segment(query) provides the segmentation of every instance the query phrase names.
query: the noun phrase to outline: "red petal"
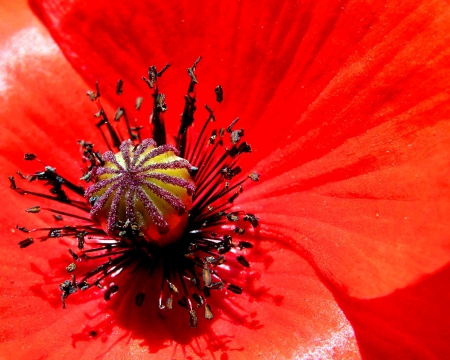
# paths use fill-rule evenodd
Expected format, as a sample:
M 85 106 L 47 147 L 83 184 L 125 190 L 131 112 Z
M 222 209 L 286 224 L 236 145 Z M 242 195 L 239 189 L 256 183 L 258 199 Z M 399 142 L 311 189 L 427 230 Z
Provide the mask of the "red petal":
M 259 196 L 272 198 L 252 205 L 258 210 L 267 209 L 262 215 L 273 232 L 277 231 L 313 256 L 312 261 L 349 289 L 352 294 L 372 297 L 389 291 L 415 279 L 424 272 L 433 271 L 449 260 L 442 241 L 449 236 L 442 224 L 448 223 L 448 180 L 447 125 L 438 123 L 448 115 L 448 100 L 445 90 L 448 83 L 448 8 L 446 4 L 425 2 L 357 4 L 335 5 L 325 2 L 299 8 L 304 20 L 312 20 L 302 37 L 287 18 L 290 14 L 300 30 L 304 23 L 290 6 L 280 7 L 280 13 L 267 7 L 285 25 L 276 36 L 262 36 L 260 53 L 249 47 L 253 35 L 263 31 L 252 21 L 252 9 L 242 9 L 245 30 L 241 39 L 227 33 L 214 39 L 209 33 L 217 35 L 229 18 L 219 19 L 209 7 L 197 17 L 185 16 L 190 29 L 197 30 L 198 23 L 206 24 L 209 32 L 180 31 L 179 14 L 164 18 L 169 13 L 190 15 L 176 8 L 168 9 L 154 20 L 168 36 L 167 42 L 156 46 L 169 55 L 195 58 L 200 47 L 211 47 L 216 54 L 205 54 L 213 60 L 209 69 L 219 62 L 217 50 L 225 50 L 234 38 L 238 41 L 236 54 L 224 51 L 225 66 L 236 66 L 238 76 L 221 82 L 236 89 L 224 109 L 235 109 L 271 131 L 257 133 L 258 157 L 262 159 L 276 148 L 281 138 L 287 145 L 259 165 L 272 182 L 263 183 L 247 196 L 247 203 Z M 120 72 L 103 66 L 116 52 L 117 48 L 105 49 L 97 44 L 106 36 L 93 37 L 96 46 L 86 48 L 85 33 L 76 38 L 70 15 L 62 22 L 55 17 L 46 19 L 56 38 L 60 29 L 72 31 L 67 39 L 58 39 L 75 66 L 92 82 L 96 73 L 114 84 Z M 286 52 L 272 54 L 266 50 L 284 41 L 300 45 L 283 48 Z M 290 66 L 281 68 L 284 77 L 278 72 L 270 73 L 278 59 L 288 59 Z M 246 68 L 251 51 L 260 67 Z M 120 44 L 130 45 L 114 27 L 122 24 L 111 23 Z M 215 83 L 207 69 L 203 75 L 210 90 Z M 248 105 L 237 102 L 243 93 L 251 93 Z M 185 45 L 181 50 L 173 46 L 181 35 Z M 274 119 L 284 119 L 286 126 L 273 127 Z M 131 49 L 124 64 L 135 65 Z M 152 54 L 144 47 L 138 47 L 134 53 Z M 179 71 L 174 71 L 168 81 L 175 84 Z M 100 23 L 82 19 L 87 28 Z M 134 67 L 130 67 L 129 82 L 135 77 Z M 224 78 L 231 72 L 227 69 L 217 75 Z M 159 38 L 148 31 L 151 40 L 155 43 Z M 93 10 L 89 15 L 103 16 L 102 12 Z M 414 223 L 404 223 L 405 213 Z M 138 67 L 149 65 L 145 58 Z M 403 150 L 412 143 L 412 151 Z M 298 120 L 293 130 L 289 125 Z M 289 209 L 295 199 L 299 203 Z M 435 133 L 436 142 L 429 136 Z M 272 106 L 264 107 L 269 100 Z M 245 83 L 236 85 L 238 79 Z
M 200 92 L 212 95 L 212 90 L 217 83 L 221 83 L 225 90 L 227 100 L 219 110 L 227 117 L 238 113 L 246 123 L 257 124 L 260 143 L 272 145 L 258 148 L 261 155 L 273 150 L 274 141 L 283 141 L 286 136 L 294 134 L 301 135 L 314 128 L 315 124 L 326 122 L 327 135 L 333 134 L 333 126 L 343 140 L 384 120 L 379 116 L 370 123 L 366 120 L 385 109 L 385 118 L 392 106 L 403 109 L 430 94 L 420 89 L 424 82 L 442 90 L 441 74 L 435 71 L 446 63 L 444 58 L 431 60 L 446 48 L 445 39 L 448 23 L 445 19 L 448 8 L 444 1 L 431 4 L 425 1 L 353 3 L 344 5 L 340 2 L 320 1 L 286 1 L 281 4 L 267 1 L 251 4 L 226 4 L 180 1 L 175 4 L 155 2 L 117 2 L 103 6 L 102 1 L 91 4 L 76 2 L 66 5 L 51 1 L 32 1 L 32 5 L 78 72 L 92 84 L 99 77 L 107 87 L 123 77 L 131 87 L 130 92 L 146 93 L 145 84 L 137 77 L 136 72 L 142 73 L 151 62 L 161 67 L 167 60 L 173 62 L 173 69 L 166 73 L 167 92 L 171 95 L 172 109 L 181 109 L 181 98 L 173 95 L 186 87 L 185 80 L 180 76 L 198 55 L 205 57 L 199 66 Z M 365 126 L 354 129 L 350 121 L 367 122 Z M 298 131 L 292 132 L 290 125 L 297 121 L 301 122 Z M 308 108 L 314 111 L 314 116 L 304 113 Z M 261 135 L 261 126 L 271 130 Z M 108 93 L 112 99 L 113 86 L 109 86 Z M 348 119 L 338 129 L 341 119 Z M 208 103 L 210 97 L 199 97 Z M 411 90 L 418 95 L 410 97 Z
M 51 221 L 49 214 L 36 217 L 19 210 L 36 204 L 36 198 L 22 197 L 10 190 L 3 193 L 3 200 L 7 207 L 0 213 L 1 237 L 6 240 L 0 249 L 2 260 L 0 279 L 2 285 L 0 307 L 5 324 L 0 352 L 1 356 L 8 358 L 61 358 L 74 359 L 104 356 L 111 358 L 148 358 L 148 351 L 157 351 L 155 359 L 203 354 L 210 356 L 253 358 L 261 355 L 290 357 L 303 354 L 334 356 L 358 357 L 353 331 L 330 294 L 307 264 L 292 252 L 277 250 L 266 255 L 268 271 L 264 271 L 262 279 L 249 280 L 253 292 L 247 297 L 229 296 L 234 304 L 224 308 L 213 308 L 217 320 L 193 335 L 200 335 L 199 339 L 173 332 L 170 323 L 132 321 L 146 314 L 135 307 L 130 311 L 117 311 L 110 320 L 108 313 L 97 314 L 98 295 L 93 294 L 77 305 L 68 300 L 68 310 L 60 309 L 58 285 L 64 279 L 63 266 L 71 261 L 66 249 L 71 245 L 50 240 L 20 250 L 16 243 L 28 235 L 17 232 L 15 225 L 47 226 Z M 77 171 L 78 148 L 74 141 L 77 137 L 90 137 L 91 128 L 79 119 L 80 114 L 90 114 L 90 105 L 84 94 L 84 86 L 65 62 L 58 50 L 51 44 L 38 25 L 30 19 L 29 25 L 5 41 L 1 54 L 16 54 L 8 59 L 9 71 L 4 83 L 6 87 L 0 112 L 5 128 L 2 134 L 2 175 L 12 175 L 17 167 L 33 167 L 30 163 L 24 164 L 20 159 L 24 151 L 34 151 L 44 162 L 61 164 L 60 168 L 70 176 Z M 170 346 L 173 337 L 184 340 L 180 345 Z M 146 332 L 139 332 L 136 324 L 145 326 Z M 110 328 L 105 325 L 112 320 L 116 326 Z M 92 329 L 98 329 L 95 336 L 89 336 Z M 20 46 L 20 53 L 13 53 Z M 183 329 L 185 333 L 195 330 Z
M 297 4 L 286 2 L 276 7 L 266 4 L 236 6 L 227 4 L 225 10 L 214 5 L 181 3 L 177 5 L 117 3 L 105 10 L 80 3 L 62 7 L 51 1 L 33 2 L 34 7 L 77 70 L 90 82 L 98 75 L 110 83 L 123 76 L 140 92 L 143 85 L 135 81 L 136 69 L 143 69 L 152 61 L 163 62 L 167 59 L 176 63 L 166 82 L 179 87 L 178 75 L 186 60 L 202 54 L 206 61 L 199 66 L 200 78 L 211 90 L 217 78 L 230 91 L 230 102 L 225 104 L 225 114 L 240 112 L 248 123 L 257 123 L 258 129 L 251 137 L 255 152 L 251 159 L 264 159 L 258 166 L 265 181 L 240 201 L 271 198 L 254 204 L 268 225 L 288 227 L 299 246 L 311 252 L 319 266 L 326 269 L 355 295 L 374 296 L 387 293 L 427 272 L 434 271 L 449 260 L 450 251 L 442 247 L 450 232 L 442 224 L 448 223 L 448 135 L 447 125 L 443 123 L 449 112 L 448 82 L 450 10 L 446 2 L 370 3 L 334 4 L 329 1 Z M 242 94 L 249 94 L 244 104 L 238 99 Z M 298 203 L 284 210 L 294 198 Z
M 395 134 L 385 126 L 370 131 L 364 136 L 349 141 L 325 156 L 288 171 L 248 191 L 242 200 L 246 209 L 259 215 L 262 223 L 281 238 L 286 237 L 309 254 L 317 265 L 333 279 L 341 283 L 351 295 L 363 297 L 373 297 L 387 294 L 394 289 L 416 281 L 422 274 L 433 272 L 447 263 L 450 255 L 448 244 L 450 231 L 446 225 L 450 220 L 450 193 L 448 189 L 450 148 L 450 125 L 443 121 L 418 131 L 413 125 L 407 125 Z M 386 142 L 386 151 L 377 147 L 378 142 Z M 360 144 L 370 144 L 366 150 Z
M 449 42 L 450 10 L 447 3 L 411 2 L 405 3 L 389 2 L 380 14 L 354 11 L 354 20 L 347 19 L 356 5 L 346 7 L 333 30 L 305 75 L 312 76 L 313 84 L 294 74 L 281 83 L 293 92 L 291 105 L 299 118 L 280 148 L 275 150 L 270 145 L 259 149 L 264 155 L 273 152 L 256 166 L 268 180 L 246 193 L 242 203 L 252 201 L 255 213 L 265 212 L 261 223 L 273 224 L 270 229 L 290 233 L 291 238 L 312 257 L 317 265 L 356 296 L 369 297 L 382 295 L 416 280 L 423 274 L 437 270 L 449 261 L 448 237 L 449 205 L 449 135 L 448 115 L 450 110 L 448 90 L 450 57 Z M 344 54 L 350 54 L 345 63 L 338 64 Z M 318 72 L 326 63 L 330 72 Z M 370 26 L 356 25 L 358 19 Z M 269 106 L 273 118 L 277 110 Z M 270 132 L 276 138 L 276 130 Z
M 450 274 L 450 266 L 447 266 L 430 276 L 426 276 L 416 284 L 394 292 L 387 296 L 370 300 L 361 300 L 353 298 L 338 298 L 338 301 L 354 329 L 362 357 L 366 359 L 406 359 L 416 358 L 425 359 L 442 359 L 448 357 L 448 326 L 450 319 L 448 308 L 450 297 L 450 292 L 448 288 L 448 281 Z
M 278 248 L 265 254 L 268 271 L 264 271 L 261 278 L 246 277 L 250 290 L 247 296 L 226 296 L 220 307 L 211 305 L 216 319 L 209 327 L 201 318 L 201 325 L 198 330 L 189 329 L 186 320 L 185 327 L 173 328 L 169 314 L 169 321 L 163 321 L 147 308 L 129 306 L 128 299 L 121 293 L 119 300 L 123 305 L 111 315 L 97 308 L 99 294 L 89 294 L 90 298 L 80 301 L 70 297 L 67 310 L 60 309 L 58 285 L 64 278 L 63 265 L 71 261 L 66 251 L 68 245 L 48 242 L 34 245 L 20 251 L 14 241 L 8 241 L 0 250 L 3 259 L 0 280 L 3 284 L 0 305 L 2 317 L 8 325 L 3 330 L 3 342 L 0 346 L 0 354 L 7 358 L 38 358 L 42 357 L 76 359 L 82 356 L 93 358 L 105 356 L 112 358 L 147 358 L 149 352 L 155 352 L 154 357 L 163 359 L 187 356 L 218 356 L 234 358 L 281 357 L 292 358 L 296 356 L 308 358 L 320 356 L 342 358 L 359 358 L 353 331 L 330 293 L 319 280 L 309 265 L 292 252 Z M 1 236 L 12 240 L 10 235 L 3 226 Z M 260 270 L 262 264 L 252 269 Z M 136 288 L 141 285 L 135 281 Z

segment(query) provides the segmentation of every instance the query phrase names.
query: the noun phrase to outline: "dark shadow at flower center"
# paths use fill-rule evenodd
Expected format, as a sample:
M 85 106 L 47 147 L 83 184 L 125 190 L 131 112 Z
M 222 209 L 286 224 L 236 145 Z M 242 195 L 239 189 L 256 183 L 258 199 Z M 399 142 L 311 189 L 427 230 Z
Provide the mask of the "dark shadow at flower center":
M 211 296 L 205 299 L 212 310 L 214 317 L 211 321 L 204 318 L 204 307 L 193 304 L 198 316 L 198 324 L 196 328 L 190 327 L 189 311 L 182 304 L 182 288 L 174 297 L 172 309 L 158 307 L 163 267 L 148 263 L 139 267 L 129 266 L 116 278 L 111 278 L 110 289 L 113 284 L 118 285 L 119 291 L 110 295 L 109 301 L 105 301 L 102 296 L 106 290 L 82 291 L 67 300 L 67 308 L 93 300 L 99 302 L 98 312 L 86 314 L 86 323 L 80 325 L 80 329 L 73 329 L 72 343 L 75 348 L 79 342 L 96 341 L 106 341 L 116 336 L 116 329 L 121 329 L 122 336 L 118 341 L 127 338 L 142 340 L 141 346 L 148 348 L 150 353 L 156 353 L 167 347 L 174 347 L 175 352 L 177 348 L 184 353 L 188 350 L 201 357 L 210 354 L 225 354 L 229 352 L 245 350 L 231 346 L 235 334 L 221 333 L 221 322 L 230 323 L 236 326 L 242 326 L 256 331 L 269 324 L 262 324 L 258 319 L 257 313 L 246 310 L 242 300 L 249 302 L 270 301 L 280 306 L 284 296 L 270 294 L 270 288 L 257 286 L 255 281 L 261 278 L 261 272 L 252 268 L 243 270 L 231 263 L 224 278 L 241 278 L 242 295 L 238 295 L 224 289 L 211 291 Z M 43 272 L 36 266 L 32 264 L 32 271 L 43 277 L 43 284 L 30 287 L 32 293 L 46 301 L 57 311 L 66 311 L 61 308 L 61 295 L 57 285 L 68 276 L 63 267 L 72 260 L 69 256 L 62 256 L 49 261 L 50 268 L 55 269 L 54 275 Z M 252 251 L 251 264 L 260 263 L 260 268 L 268 269 L 274 260 L 268 252 L 257 245 Z M 79 271 L 88 271 L 96 264 L 79 262 Z M 136 303 L 137 293 L 146 293 L 139 307 Z M 171 249 L 165 249 L 161 256 L 167 257 Z M 175 268 L 177 264 L 169 264 L 170 268 Z M 181 259 L 175 255 L 174 259 Z M 53 290 L 48 291 L 50 285 Z M 110 314 L 105 319 L 105 314 Z

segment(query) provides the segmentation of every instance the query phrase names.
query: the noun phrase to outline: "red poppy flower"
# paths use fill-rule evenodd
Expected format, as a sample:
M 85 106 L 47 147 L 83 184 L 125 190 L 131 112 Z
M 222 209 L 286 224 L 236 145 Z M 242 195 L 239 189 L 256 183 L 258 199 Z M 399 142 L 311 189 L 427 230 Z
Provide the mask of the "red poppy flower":
M 192 331 L 166 326 L 160 319 L 146 318 L 135 308 L 119 308 L 113 313 L 103 311 L 96 296 L 84 296 L 78 303 L 63 310 L 52 300 L 61 256 L 68 246 L 49 241 L 20 251 L 14 226 L 29 221 L 39 227 L 49 223 L 52 218 L 32 219 L 20 210 L 36 204 L 35 199 L 17 196 L 4 182 L 2 221 L 1 330 L 0 354 L 5 358 L 145 358 L 150 352 L 161 358 L 191 356 L 226 358 L 442 358 L 447 356 L 450 250 L 449 151 L 450 7 L 446 1 L 305 1 L 229 3 L 207 2 L 100 2 L 93 4 L 32 1 L 32 7 L 64 54 L 23 4 L 1 2 L 0 68 L 2 173 L 6 176 L 23 166 L 22 153 L 31 152 L 68 174 L 77 170 L 78 149 L 73 141 L 92 137 L 91 104 L 83 98 L 87 85 L 99 80 L 104 86 L 103 96 L 115 107 L 114 86 L 118 78 L 125 79 L 124 102 L 149 91 L 138 77 L 152 62 L 173 64 L 163 79 L 171 110 L 182 109 L 186 80 L 179 76 L 200 55 L 198 100 L 209 103 L 216 85 L 221 83 L 225 97 L 215 116 L 231 120 L 238 115 L 254 151 L 242 167 L 259 170 L 263 181 L 244 192 L 236 204 L 260 216 L 259 240 L 264 251 L 254 254 L 261 277 L 249 280 L 255 293 L 234 298 L 234 305 L 224 306 L 212 324 Z M 178 120 L 173 111 L 167 132 L 174 134 Z

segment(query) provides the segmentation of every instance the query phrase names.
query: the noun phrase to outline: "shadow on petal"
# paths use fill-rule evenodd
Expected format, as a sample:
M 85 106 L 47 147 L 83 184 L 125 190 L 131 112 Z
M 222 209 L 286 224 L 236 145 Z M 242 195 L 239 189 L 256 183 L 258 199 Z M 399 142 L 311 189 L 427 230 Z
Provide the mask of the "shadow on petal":
M 448 357 L 448 344 L 450 316 L 448 305 L 450 301 L 450 292 L 448 288 L 448 280 L 450 276 L 450 265 L 447 265 L 440 270 L 430 275 L 425 276 L 417 283 L 395 291 L 386 296 L 368 300 L 347 297 L 340 295 L 335 297 L 353 327 L 362 357 L 366 359 L 395 358 L 433 358 L 440 359 Z
M 262 302 L 273 304 L 277 307 L 282 306 L 284 297 L 281 293 L 273 294 L 272 288 L 275 284 L 260 283 L 262 272 L 268 270 L 275 260 L 266 248 L 256 245 L 248 257 L 252 268 L 240 270 L 237 261 L 230 258 L 225 269 L 226 278 L 243 289 L 243 295 L 238 295 L 226 290 L 211 290 L 211 296 L 205 299 L 215 317 L 211 320 L 205 319 L 205 307 L 193 304 L 198 318 L 198 325 L 195 329 L 190 327 L 189 311 L 177 304 L 182 298 L 183 289 L 179 294 L 174 294 L 172 309 L 159 309 L 158 304 L 160 293 L 161 270 L 157 268 L 150 278 L 148 269 L 143 268 L 133 271 L 133 266 L 126 269 L 115 279 L 110 279 L 111 285 L 115 282 L 120 288 L 107 302 L 103 299 L 106 288 L 100 289 L 92 288 L 86 291 L 78 291 L 65 300 L 68 307 L 76 307 L 88 302 L 94 301 L 98 302 L 97 311 L 85 313 L 86 323 L 81 323 L 79 328 L 72 328 L 72 348 L 85 347 L 81 343 L 95 341 L 99 343 L 106 342 L 115 346 L 119 343 L 123 344 L 132 339 L 140 341 L 140 346 L 147 349 L 151 353 L 157 353 L 166 348 L 183 353 L 193 353 L 201 357 L 213 354 L 225 354 L 235 351 L 241 352 L 245 349 L 232 339 L 239 334 L 231 334 L 225 329 L 230 326 L 242 326 L 249 330 L 258 330 L 271 325 L 260 322 L 257 311 L 247 309 L 245 304 Z M 55 271 L 46 274 L 37 264 L 31 263 L 31 271 L 41 277 L 43 282 L 30 286 L 31 293 L 48 303 L 57 311 L 61 311 L 61 293 L 58 289 L 59 284 L 70 277 L 65 268 L 72 260 L 68 254 L 48 261 L 49 267 Z M 76 262 L 77 268 L 75 273 L 81 274 L 87 272 L 96 266 L 95 261 Z M 135 296 L 139 293 L 146 293 L 141 306 L 137 306 Z M 111 347 L 106 346 L 101 351 L 107 354 Z M 117 330 L 121 334 L 117 339 Z M 219 318 L 220 324 L 215 324 Z

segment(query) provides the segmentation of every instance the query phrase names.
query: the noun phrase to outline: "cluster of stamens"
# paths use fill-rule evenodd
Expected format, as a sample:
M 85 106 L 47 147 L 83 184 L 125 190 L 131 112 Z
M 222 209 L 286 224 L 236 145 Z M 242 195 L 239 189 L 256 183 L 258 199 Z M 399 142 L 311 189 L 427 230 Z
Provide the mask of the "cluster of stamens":
M 158 302 L 159 309 L 171 309 L 176 303 L 188 310 L 190 326 L 196 327 L 198 320 L 195 308 L 203 307 L 205 319 L 213 319 L 213 314 L 207 299 L 213 291 L 221 291 L 225 288 L 238 295 L 243 292 L 243 288 L 221 274 L 221 267 L 232 255 L 244 272 L 250 265 L 244 254 L 254 245 L 243 236 L 258 225 L 258 218 L 252 214 L 233 210 L 233 203 L 242 192 L 245 181 L 259 181 L 259 175 L 253 173 L 234 183 L 242 172 L 237 163 L 242 154 L 251 152 L 250 144 L 240 141 L 244 135 L 244 129 L 234 129 L 238 118 L 227 127 L 215 129 L 208 135 L 208 126 L 216 120 L 213 111 L 206 105 L 208 116 L 196 141 L 191 144 L 188 140 L 188 129 L 193 123 L 196 109 L 195 86 L 197 82 L 195 70 L 200 58 L 188 70 L 190 82 L 175 147 L 167 144 L 163 115 L 167 108 L 164 95 L 159 92 L 156 80 L 168 69 L 168 64 L 159 73 L 153 65 L 144 79 L 153 91 L 153 111 L 151 115 L 153 139 L 140 139 L 139 127 L 131 127 L 128 112 L 125 108 L 119 108 L 114 118 L 118 125 L 120 119 L 125 118 L 124 132 L 111 124 L 99 101 L 99 90 L 87 94 L 99 107 L 97 126 L 109 150 L 102 154 L 94 150 L 94 145 L 86 141 L 79 141 L 86 167 L 81 179 L 89 184 L 86 188 L 75 184 L 58 174 L 54 168 L 46 166 L 44 170 L 31 175 L 19 175 L 30 182 L 40 180 L 51 186 L 50 195 L 18 188 L 14 177 L 10 176 L 11 188 L 23 195 L 33 195 L 64 203 L 91 215 L 89 217 L 70 212 L 36 206 L 28 209 L 28 213 L 37 213 L 43 210 L 52 212 L 58 222 L 68 218 L 74 219 L 70 225 L 33 229 L 17 226 L 18 230 L 28 233 L 43 232 L 37 239 L 42 241 L 52 238 L 67 237 L 76 239 L 77 250 L 68 249 L 73 261 L 65 267 L 72 276 L 60 284 L 63 307 L 68 296 L 78 291 L 83 291 L 92 287 L 105 288 L 104 297 L 108 301 L 119 289 L 119 283 L 107 285 L 104 280 L 115 277 L 129 267 L 153 269 L 145 275 L 152 274 L 156 266 L 160 267 L 162 279 Z M 103 263 L 77 278 L 75 274 L 78 261 L 104 259 Z M 134 304 L 142 307 L 146 293 L 137 292 Z M 32 245 L 36 238 L 30 236 L 18 244 L 23 248 Z M 220 85 L 215 88 L 217 103 L 223 100 L 223 91 Z M 123 83 L 120 79 L 115 93 L 121 95 Z M 26 154 L 24 159 L 41 161 L 33 154 Z M 143 98 L 137 98 L 135 109 L 139 111 Z M 67 190 L 75 196 L 68 195 Z

